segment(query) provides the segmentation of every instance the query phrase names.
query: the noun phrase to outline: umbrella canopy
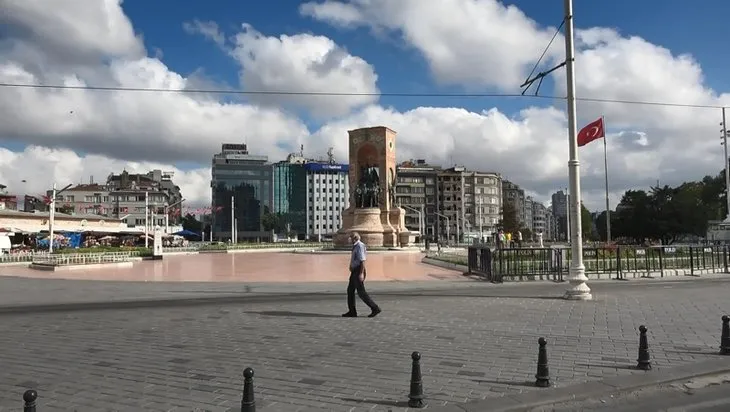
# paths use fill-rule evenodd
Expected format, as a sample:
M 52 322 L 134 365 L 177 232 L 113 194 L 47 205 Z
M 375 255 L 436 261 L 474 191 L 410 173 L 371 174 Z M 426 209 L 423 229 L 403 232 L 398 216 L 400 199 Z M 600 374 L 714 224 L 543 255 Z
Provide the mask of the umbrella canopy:
M 197 233 L 189 230 L 183 230 L 179 231 L 172 234 L 175 235 L 186 237 L 200 237 L 200 234 Z

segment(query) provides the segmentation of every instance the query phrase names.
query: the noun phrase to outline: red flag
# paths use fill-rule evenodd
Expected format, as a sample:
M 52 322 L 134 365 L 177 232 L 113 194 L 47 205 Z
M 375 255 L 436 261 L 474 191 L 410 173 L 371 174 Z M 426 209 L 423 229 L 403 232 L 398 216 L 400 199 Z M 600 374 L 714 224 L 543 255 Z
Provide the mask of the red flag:
M 579 132 L 577 138 L 579 148 L 580 147 L 600 138 L 604 138 L 605 136 L 603 118 L 599 118 L 599 119 L 593 122 L 582 128 Z

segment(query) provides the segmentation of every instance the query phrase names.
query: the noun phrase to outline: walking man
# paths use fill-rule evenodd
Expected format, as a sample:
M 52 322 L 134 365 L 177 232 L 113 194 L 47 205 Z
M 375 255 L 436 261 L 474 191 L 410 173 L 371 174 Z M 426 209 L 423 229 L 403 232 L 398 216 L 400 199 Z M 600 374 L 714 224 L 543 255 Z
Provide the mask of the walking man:
M 350 238 L 353 243 L 352 251 L 349 269 L 350 269 L 350 276 L 347 291 L 347 296 L 348 312 L 342 315 L 344 317 L 357 317 L 355 301 L 355 292 L 371 310 L 369 317 L 375 317 L 382 311 L 375 302 L 371 299 L 366 290 L 364 284 L 366 273 L 365 260 L 366 262 L 366 246 L 360 239 L 360 235 L 356 232 L 352 232 Z

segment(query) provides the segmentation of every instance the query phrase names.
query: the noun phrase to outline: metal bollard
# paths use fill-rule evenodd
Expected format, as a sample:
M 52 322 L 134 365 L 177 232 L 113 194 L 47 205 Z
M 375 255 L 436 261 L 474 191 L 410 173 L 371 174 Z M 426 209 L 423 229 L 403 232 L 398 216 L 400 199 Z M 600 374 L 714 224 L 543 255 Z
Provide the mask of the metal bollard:
M 420 363 L 421 356 L 419 352 L 415 351 L 411 354 L 412 362 L 412 368 L 409 397 L 408 406 L 414 408 L 421 408 L 425 407 L 424 400 L 422 378 Z
M 241 412 L 255 412 L 256 408 L 254 396 L 254 391 L 253 380 L 254 372 L 252 368 L 247 368 L 243 370 L 244 379 L 244 383 L 243 394 L 241 404 Z
M 38 397 L 38 393 L 34 390 L 26 390 L 23 395 L 24 405 L 23 412 L 36 412 L 36 401 Z
M 539 349 L 537 369 L 536 377 L 536 381 L 535 386 L 544 388 L 549 387 L 551 385 L 550 381 L 548 363 L 546 346 L 547 342 L 545 338 L 542 337 L 538 339 Z
M 646 326 L 642 325 L 639 328 L 640 336 L 639 349 L 637 362 L 637 369 L 644 370 L 651 370 L 650 356 L 648 347 L 647 330 Z
M 721 339 L 720 354 L 725 355 L 730 355 L 730 317 L 725 314 L 722 318 L 722 328 Z

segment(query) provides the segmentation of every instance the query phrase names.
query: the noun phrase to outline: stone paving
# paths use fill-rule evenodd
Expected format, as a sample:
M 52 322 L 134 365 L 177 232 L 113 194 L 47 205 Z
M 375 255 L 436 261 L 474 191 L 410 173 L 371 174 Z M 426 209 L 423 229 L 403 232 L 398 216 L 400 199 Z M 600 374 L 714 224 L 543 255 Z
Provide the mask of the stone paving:
M 538 336 L 548 338 L 550 370 L 555 384 L 561 386 L 632 373 L 637 353 L 639 324 L 647 324 L 655 369 L 709 359 L 717 352 L 722 313 L 728 311 L 726 278 L 686 282 L 598 282 L 593 285 L 596 301 L 576 302 L 558 299 L 566 284 L 503 285 L 470 289 L 374 295 L 385 311 L 377 318 L 342 319 L 344 300 L 257 303 L 34 314 L 0 314 L 0 411 L 19 410 L 23 390 L 33 388 L 40 392 L 39 411 L 148 411 L 235 410 L 240 404 L 243 368 L 255 368 L 257 406 L 262 410 L 403 410 L 409 389 L 410 352 L 421 351 L 425 391 L 430 405 L 440 405 L 533 390 Z

